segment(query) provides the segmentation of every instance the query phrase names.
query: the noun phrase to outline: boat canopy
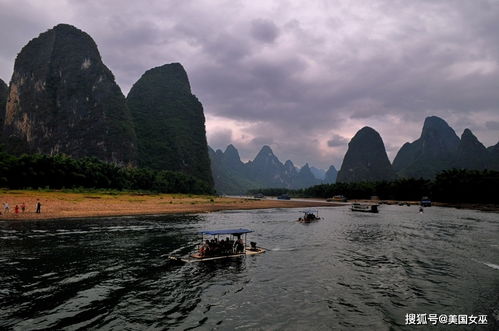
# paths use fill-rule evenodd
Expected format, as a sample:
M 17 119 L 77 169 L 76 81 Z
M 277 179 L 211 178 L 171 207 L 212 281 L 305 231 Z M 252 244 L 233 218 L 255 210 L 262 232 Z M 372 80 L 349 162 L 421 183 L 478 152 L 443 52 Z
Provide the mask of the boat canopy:
M 203 231 L 199 232 L 203 234 L 214 235 L 223 235 L 228 234 L 237 235 L 254 232 L 252 230 L 239 228 L 240 229 L 229 229 L 221 230 Z

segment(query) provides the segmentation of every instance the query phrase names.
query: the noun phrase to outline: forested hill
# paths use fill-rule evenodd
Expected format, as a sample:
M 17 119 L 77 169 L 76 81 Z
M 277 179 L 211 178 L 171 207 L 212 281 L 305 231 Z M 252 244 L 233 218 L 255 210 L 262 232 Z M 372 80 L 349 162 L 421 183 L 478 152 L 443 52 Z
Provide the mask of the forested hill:
M 1 142 L 1 138 L 3 125 L 5 114 L 5 109 L 7 100 L 8 88 L 4 81 L 0 79 L 0 140 Z
M 89 156 L 93 156 L 105 161 L 127 164 L 136 162 L 136 139 L 129 111 L 125 103 L 125 99 L 111 72 L 103 63 L 96 45 L 92 38 L 84 32 L 70 25 L 60 24 L 30 41 L 17 56 L 10 85 L 3 129 L 3 138 L 6 150 L 18 155 L 22 153 L 35 153 L 50 154 L 63 153 L 77 158 Z
M 139 80 L 134 84 L 127 97 L 127 104 L 132 114 L 133 120 L 137 135 L 138 147 L 138 162 L 139 166 L 158 170 L 165 169 L 182 172 L 194 176 L 211 184 L 213 183 L 206 139 L 205 124 L 205 119 L 202 106 L 198 99 L 192 94 L 187 74 L 181 64 L 173 63 L 151 69 L 145 72 Z
M 63 173 L 66 165 L 71 164 L 67 171 L 73 171 L 72 165 L 82 166 L 91 159 L 98 162 L 100 168 L 111 170 L 113 163 L 120 174 L 128 171 L 123 166 L 139 168 L 128 172 L 143 175 L 149 170 L 156 175 L 166 172 L 184 174 L 186 178 L 196 178 L 212 188 L 213 183 L 206 139 L 205 120 L 201 103 L 191 92 L 189 81 L 183 67 L 177 62 L 148 70 L 135 84 L 126 100 L 115 80 L 114 75 L 102 61 L 98 48 L 91 36 L 75 27 L 67 24 L 59 24 L 28 42 L 17 55 L 9 88 L 0 80 L 0 141 L 4 151 L 11 154 L 9 165 L 31 160 L 44 169 L 41 173 L 49 171 L 39 160 L 50 163 L 61 158 L 58 154 L 69 156 L 63 164 L 52 163 L 63 177 L 72 175 Z M 47 182 L 47 186 L 54 186 L 59 180 L 55 177 L 49 177 L 55 183 Z M 9 185 L 13 185 L 11 178 L 7 178 Z M 15 173 L 15 169 L 9 168 L 10 174 Z M 6 172 L 0 174 L 6 180 Z M 75 184 L 71 179 L 68 185 Z M 122 185 L 114 183 L 113 187 Z

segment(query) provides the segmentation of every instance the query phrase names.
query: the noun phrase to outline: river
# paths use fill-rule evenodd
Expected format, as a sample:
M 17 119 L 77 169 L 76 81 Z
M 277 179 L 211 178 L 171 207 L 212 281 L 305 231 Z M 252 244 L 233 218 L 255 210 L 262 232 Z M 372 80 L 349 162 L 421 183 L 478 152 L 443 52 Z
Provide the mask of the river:
M 412 326 L 411 314 L 436 314 L 451 319 L 450 315 L 482 316 L 481 325 L 448 325 L 449 320 L 438 322 L 432 329 L 499 330 L 499 214 L 439 207 L 426 208 L 421 215 L 416 206 L 381 206 L 379 214 L 354 213 L 344 206 L 319 208 L 320 221 L 308 224 L 297 223 L 301 209 L 277 209 L 221 212 L 205 214 L 40 221 L 0 221 L 0 329 L 30 330 L 57 329 L 140 330 L 144 329 L 297 330 L 402 330 L 427 329 L 431 324 Z M 165 257 L 170 254 L 185 255 L 192 251 L 200 238 L 198 231 L 241 227 L 255 230 L 247 238 L 268 249 L 265 254 L 207 262 L 175 265 Z

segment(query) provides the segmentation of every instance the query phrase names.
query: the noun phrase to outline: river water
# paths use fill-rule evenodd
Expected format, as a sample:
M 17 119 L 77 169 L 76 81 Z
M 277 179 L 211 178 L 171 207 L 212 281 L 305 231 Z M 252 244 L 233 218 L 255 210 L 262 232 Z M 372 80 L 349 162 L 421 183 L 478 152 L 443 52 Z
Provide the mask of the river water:
M 487 324 L 463 326 L 440 323 L 430 329 L 471 330 L 499 330 L 499 214 L 457 209 L 432 207 L 420 214 L 417 207 L 382 206 L 379 214 L 354 213 L 345 207 L 319 208 L 320 221 L 309 224 L 297 223 L 300 209 L 280 209 L 218 212 L 209 214 L 44 221 L 0 222 L 0 329 L 36 330 L 41 329 L 91 329 L 114 330 L 171 329 L 334 330 L 410 330 L 431 328 L 427 325 L 406 326 L 406 314 L 486 315 Z M 248 238 L 269 250 L 265 254 L 208 262 L 174 265 L 164 257 L 170 254 L 189 254 L 200 239 L 197 231 L 240 227 L 255 230 Z

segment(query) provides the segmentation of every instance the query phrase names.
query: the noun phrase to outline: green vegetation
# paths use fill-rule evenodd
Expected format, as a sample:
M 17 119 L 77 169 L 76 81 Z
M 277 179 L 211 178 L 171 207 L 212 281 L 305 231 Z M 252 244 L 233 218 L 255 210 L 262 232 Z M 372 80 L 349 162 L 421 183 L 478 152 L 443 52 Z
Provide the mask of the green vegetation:
M 25 153 L 40 153 L 44 154 L 63 153 L 76 158 L 91 156 L 110 162 L 118 162 L 123 164 L 134 163 L 136 159 L 136 137 L 130 112 L 126 105 L 126 101 L 111 72 L 102 61 L 95 43 L 88 34 L 70 25 L 60 24 L 30 41 L 20 52 L 16 59 L 10 86 L 14 93 L 9 99 L 10 120 L 3 125 L 3 138 L 8 152 L 18 155 Z
M 134 85 L 127 96 L 127 104 L 132 114 L 138 141 L 138 166 L 159 170 L 166 169 L 186 173 L 209 183 L 213 183 L 207 146 L 205 128 L 205 120 L 201 103 L 191 92 L 187 75 L 183 67 L 177 62 L 148 70 Z
M 5 113 L 6 104 L 8 91 L 8 87 L 3 80 L 0 79 L 0 138 L 1 138 Z
M 212 193 L 211 185 L 196 178 L 178 172 L 153 170 L 119 166 L 115 164 L 103 162 L 95 158 L 74 159 L 64 155 L 49 156 L 38 154 L 15 156 L 0 151 L 0 187 L 12 189 L 73 189 L 80 190 L 82 189 L 143 190 L 164 193 L 183 193 L 206 194 Z
M 282 189 L 278 188 L 250 190 L 249 194 L 261 193 L 265 195 L 276 196 L 285 193 L 294 197 L 304 197 L 329 198 L 335 195 L 343 195 L 350 199 L 369 199 L 372 195 L 384 200 L 420 200 L 422 196 L 429 196 L 435 201 L 457 203 L 499 203 L 499 196 L 496 191 L 499 186 L 499 172 L 486 170 L 482 171 L 453 169 L 440 172 L 433 181 L 425 179 L 400 179 L 393 181 L 323 184 L 299 190 Z
M 434 182 L 433 189 L 433 196 L 436 201 L 451 202 L 486 203 L 499 203 L 499 196 L 497 192 L 499 185 L 499 171 L 495 171 L 485 170 L 481 171 L 473 170 L 460 170 L 454 169 L 452 170 L 444 171 L 438 174 Z

